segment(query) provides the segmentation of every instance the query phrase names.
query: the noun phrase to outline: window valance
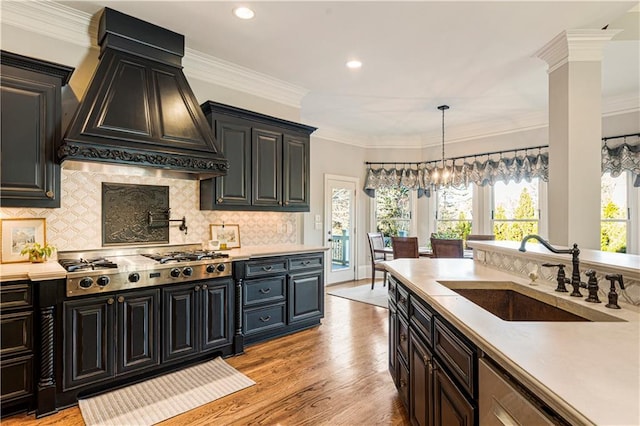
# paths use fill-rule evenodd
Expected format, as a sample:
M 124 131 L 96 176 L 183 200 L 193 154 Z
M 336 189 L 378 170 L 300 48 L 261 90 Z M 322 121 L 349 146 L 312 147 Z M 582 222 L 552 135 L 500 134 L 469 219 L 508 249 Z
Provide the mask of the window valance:
M 445 165 L 449 175 L 448 184 L 455 187 L 463 187 L 473 183 L 480 186 L 493 185 L 499 181 L 508 182 L 512 180 L 518 182 L 523 180 L 530 181 L 534 178 L 539 178 L 548 182 L 548 154 L 545 147 L 537 147 L 525 150 L 517 150 L 523 153 L 518 156 L 517 151 L 509 151 L 514 154 L 506 157 L 503 152 L 478 154 L 472 156 L 447 159 Z M 431 190 L 434 186 L 436 169 L 441 174 L 441 163 L 436 161 L 423 163 L 401 163 L 402 167 L 395 165 L 390 168 L 381 167 L 375 168 L 370 166 L 377 163 L 369 163 L 364 189 L 368 193 L 378 188 L 402 186 L 411 189 L 426 191 Z M 537 149 L 536 154 L 528 154 L 531 149 Z M 479 160 L 478 157 L 488 156 L 486 160 Z M 498 155 L 500 158 L 491 158 Z
M 629 171 L 636 175 L 640 175 L 640 134 L 634 134 L 632 135 L 627 135 L 615 138 L 607 138 L 603 139 L 602 150 L 602 173 L 609 172 L 614 177 L 619 176 L 622 172 Z M 608 140 L 614 139 L 622 139 L 624 142 L 615 146 Z

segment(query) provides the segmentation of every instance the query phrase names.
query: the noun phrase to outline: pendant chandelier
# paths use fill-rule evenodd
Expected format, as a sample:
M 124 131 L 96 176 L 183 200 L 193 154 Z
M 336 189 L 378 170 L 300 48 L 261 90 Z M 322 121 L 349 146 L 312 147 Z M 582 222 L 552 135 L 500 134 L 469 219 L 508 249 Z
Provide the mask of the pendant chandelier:
M 437 188 L 448 187 L 451 180 L 453 170 L 449 170 L 449 169 L 446 165 L 445 153 L 445 149 L 444 145 L 445 141 L 444 137 L 445 133 L 445 120 L 444 122 L 445 111 L 451 108 L 447 105 L 441 105 L 437 107 L 442 113 L 442 159 L 441 166 L 434 168 L 432 173 L 431 180 L 432 185 Z

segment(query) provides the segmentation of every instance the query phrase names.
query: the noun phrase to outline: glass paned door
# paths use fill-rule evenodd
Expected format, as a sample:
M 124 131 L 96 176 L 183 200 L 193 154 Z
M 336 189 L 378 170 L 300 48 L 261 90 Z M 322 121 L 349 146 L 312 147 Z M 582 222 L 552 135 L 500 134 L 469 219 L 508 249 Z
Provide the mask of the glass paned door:
M 335 178 L 326 179 L 325 204 L 329 208 L 326 215 L 325 234 L 330 247 L 327 280 L 328 284 L 346 281 L 355 279 L 355 225 L 354 221 L 355 215 L 355 197 L 356 185 L 354 181 Z

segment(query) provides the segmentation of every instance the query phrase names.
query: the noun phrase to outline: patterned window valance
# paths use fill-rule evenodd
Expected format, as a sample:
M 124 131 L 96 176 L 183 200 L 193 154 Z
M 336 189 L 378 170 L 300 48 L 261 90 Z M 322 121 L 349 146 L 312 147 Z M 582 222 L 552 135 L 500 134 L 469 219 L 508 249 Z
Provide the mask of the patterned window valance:
M 633 134 L 614 138 L 607 138 L 603 139 L 602 150 L 602 173 L 609 172 L 614 177 L 619 176 L 622 172 L 629 171 L 636 175 L 640 175 L 640 134 Z M 616 145 L 609 141 L 615 139 L 622 139 L 623 143 Z
M 503 152 L 478 154 L 473 156 L 454 158 L 446 160 L 445 164 L 450 174 L 448 179 L 449 185 L 456 187 L 464 187 L 471 183 L 481 186 L 492 185 L 499 181 L 508 182 L 512 180 L 518 182 L 523 180 L 530 181 L 534 178 L 539 178 L 548 182 L 548 153 L 545 146 L 513 151 L 511 156 L 505 156 Z M 441 162 L 435 162 L 411 163 L 401 163 L 403 167 L 384 168 L 384 167 L 374 168 L 370 166 L 376 163 L 369 163 L 364 189 L 370 195 L 374 189 L 400 186 L 421 191 L 430 191 L 434 186 L 434 172 L 441 167 Z M 484 156 L 488 158 L 482 161 L 477 158 Z M 530 155 L 529 150 L 538 150 Z M 500 158 L 491 158 L 498 155 Z

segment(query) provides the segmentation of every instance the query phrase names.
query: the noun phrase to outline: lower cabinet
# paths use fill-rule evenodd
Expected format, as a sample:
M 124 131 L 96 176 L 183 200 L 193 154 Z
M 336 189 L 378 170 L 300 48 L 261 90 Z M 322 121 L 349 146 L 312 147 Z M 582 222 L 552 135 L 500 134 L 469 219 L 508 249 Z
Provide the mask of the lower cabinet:
M 324 314 L 324 253 L 310 253 L 298 255 L 256 258 L 247 261 L 234 263 L 236 278 L 243 281 L 242 320 L 242 329 L 246 343 L 252 343 L 280 336 L 317 325 Z
M 26 281 L 0 283 L 0 398 L 2 415 L 9 414 L 17 410 L 31 407 L 34 398 L 34 311 L 32 300 L 32 284 Z
M 214 284 L 208 283 L 187 284 L 167 287 L 162 289 L 163 306 L 162 333 L 163 340 L 162 355 L 162 361 L 166 362 L 213 350 L 231 343 L 233 330 L 232 317 L 230 311 L 232 304 L 232 280 L 218 281 Z
M 421 426 L 478 425 L 477 402 L 477 350 L 472 344 L 464 339 L 455 329 L 436 314 L 427 304 L 404 287 L 395 277 L 391 276 L 389 290 L 389 370 L 396 385 L 400 398 L 406 406 L 412 424 Z
M 117 294 L 82 300 L 75 300 L 64 302 L 65 361 L 64 376 L 64 388 L 67 389 L 89 383 L 94 383 L 124 373 L 159 364 L 159 337 L 158 333 L 159 289 L 153 289 L 123 294 Z

